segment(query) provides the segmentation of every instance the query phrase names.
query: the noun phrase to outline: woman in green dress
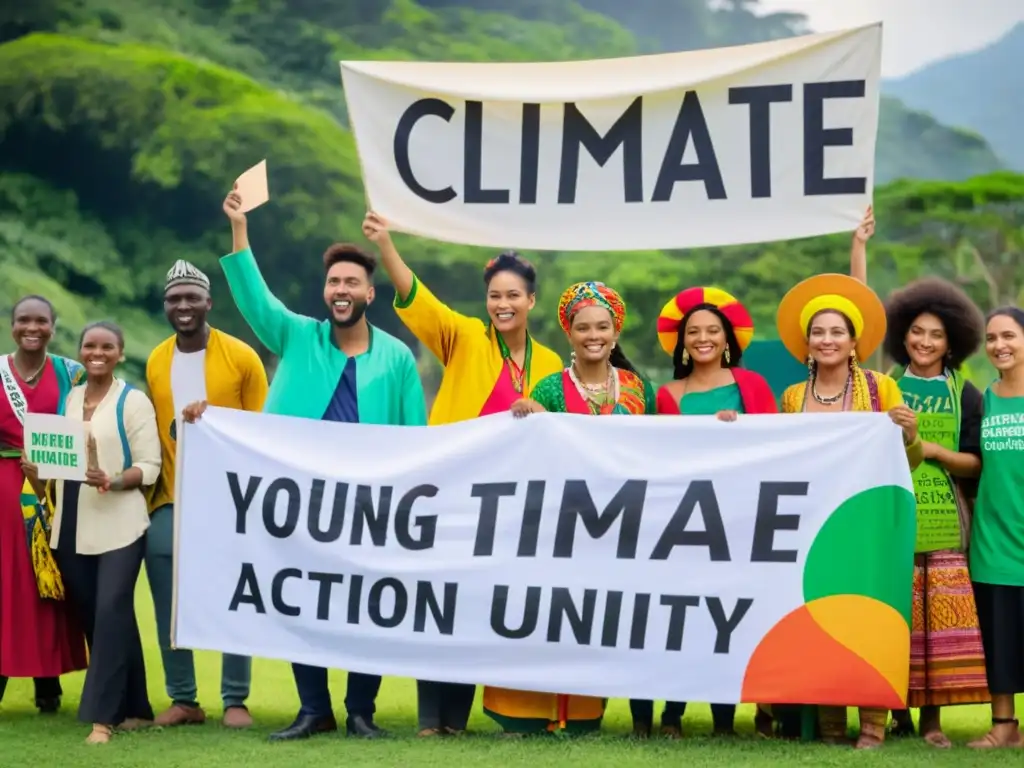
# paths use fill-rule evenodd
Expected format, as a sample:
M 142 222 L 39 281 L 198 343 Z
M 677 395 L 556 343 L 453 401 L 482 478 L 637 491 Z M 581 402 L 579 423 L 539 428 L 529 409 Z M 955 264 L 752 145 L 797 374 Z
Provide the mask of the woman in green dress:
M 626 308 L 621 296 L 601 282 L 580 282 L 568 288 L 560 299 L 558 311 L 560 324 L 572 345 L 571 364 L 562 371 L 548 376 L 538 382 L 530 398 L 523 398 L 513 404 L 511 410 L 516 417 L 542 411 L 598 415 L 619 414 L 656 414 L 655 392 L 651 382 L 639 374 L 622 351 L 618 341 L 625 320 Z
M 558 310 L 559 321 L 572 346 L 571 363 L 564 371 L 546 376 L 536 384 L 529 398 L 521 398 L 510 406 L 513 415 L 520 418 L 532 413 L 550 412 L 601 415 L 624 414 L 652 414 L 656 411 L 653 384 L 638 374 L 617 343 L 625 320 L 626 308 L 620 295 L 600 282 L 584 282 L 573 285 L 562 294 Z M 592 732 L 600 729 L 607 701 L 598 697 L 512 690 L 488 686 L 484 692 L 484 711 L 510 734 L 557 732 Z

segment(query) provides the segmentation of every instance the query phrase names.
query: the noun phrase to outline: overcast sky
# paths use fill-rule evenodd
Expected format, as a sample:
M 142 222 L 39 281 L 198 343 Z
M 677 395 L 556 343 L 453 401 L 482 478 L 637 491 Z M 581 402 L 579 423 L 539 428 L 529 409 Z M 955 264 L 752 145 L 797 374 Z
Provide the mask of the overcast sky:
M 1015 24 L 1024 20 L 1024 0 L 761 0 L 760 5 L 765 11 L 791 10 L 807 14 L 813 31 L 826 31 L 857 26 L 879 20 L 884 22 L 883 77 L 899 77 L 937 59 L 983 47 L 1008 32 Z

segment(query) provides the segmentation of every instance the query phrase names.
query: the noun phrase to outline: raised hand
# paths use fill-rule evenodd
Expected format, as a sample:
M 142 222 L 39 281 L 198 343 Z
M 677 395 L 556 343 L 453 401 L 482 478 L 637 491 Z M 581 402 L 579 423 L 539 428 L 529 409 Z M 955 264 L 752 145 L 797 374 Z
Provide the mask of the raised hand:
M 223 210 L 226 215 L 233 224 L 246 224 L 246 215 L 239 210 L 242 203 L 241 197 L 237 191 L 237 185 L 230 191 L 223 202 Z
M 368 211 L 364 219 L 362 230 L 364 236 L 373 244 L 380 246 L 390 240 L 390 234 L 387 221 L 380 215 L 372 211 Z
M 854 232 L 854 239 L 861 243 L 865 243 L 873 236 L 875 229 L 875 219 L 873 213 L 873 206 L 869 206 L 859 226 Z

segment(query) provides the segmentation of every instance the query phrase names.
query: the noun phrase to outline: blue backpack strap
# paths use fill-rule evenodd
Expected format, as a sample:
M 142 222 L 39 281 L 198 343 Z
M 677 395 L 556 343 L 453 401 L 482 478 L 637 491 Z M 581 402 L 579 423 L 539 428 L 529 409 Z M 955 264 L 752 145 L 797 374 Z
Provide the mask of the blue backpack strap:
M 124 422 L 124 414 L 125 402 L 128 394 L 134 387 L 126 382 L 117 402 L 116 409 L 116 416 L 119 436 L 124 457 L 123 471 L 128 470 L 133 464 L 130 444 L 128 439 Z

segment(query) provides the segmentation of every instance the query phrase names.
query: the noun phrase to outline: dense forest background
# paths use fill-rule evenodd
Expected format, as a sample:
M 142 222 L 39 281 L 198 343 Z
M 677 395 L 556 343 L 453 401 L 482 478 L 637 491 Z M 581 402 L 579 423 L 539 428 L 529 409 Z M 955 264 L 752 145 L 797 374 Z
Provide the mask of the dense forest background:
M 129 374 L 137 377 L 151 348 L 169 332 L 160 312 L 163 275 L 176 258 L 188 258 L 214 278 L 216 325 L 252 341 L 225 288 L 216 260 L 231 246 L 220 202 L 237 173 L 266 157 L 271 171 L 271 203 L 251 215 L 251 240 L 269 283 L 292 309 L 322 315 L 320 254 L 332 240 L 360 240 L 359 225 L 365 209 L 354 142 L 348 129 L 337 61 L 344 59 L 503 61 L 584 59 L 747 43 L 807 32 L 805 17 L 795 14 L 760 15 L 757 0 L 200 0 L 34 0 L 0 5 L 0 322 L 7 324 L 12 300 L 30 291 L 50 296 L 61 313 L 56 351 L 73 355 L 77 331 L 90 319 L 116 318 L 128 331 Z M 984 309 L 1024 299 L 1024 177 L 1003 169 L 1021 166 L 992 150 L 977 119 L 968 129 L 952 127 L 887 95 L 883 100 L 877 158 L 877 235 L 871 244 L 870 281 L 880 294 L 922 274 L 940 274 L 961 282 Z M 848 235 L 702 251 L 529 255 L 541 271 L 536 334 L 561 351 L 554 310 L 559 291 L 577 279 L 603 279 L 624 293 L 631 308 L 623 343 L 636 362 L 656 376 L 666 366 L 652 330 L 659 308 L 681 286 L 714 283 L 732 291 L 748 303 L 763 338 L 773 336 L 776 303 L 792 284 L 816 272 L 847 270 Z M 474 314 L 483 313 L 481 268 L 489 254 L 476 249 L 398 236 L 398 246 L 424 280 L 456 308 Z M 370 319 L 412 342 L 389 308 L 391 292 L 384 282 Z M 967 91 L 994 90 L 1007 67 L 1006 56 L 995 56 L 994 72 L 975 66 Z M 1008 47 L 1018 72 L 1024 72 L 1024 29 Z M 904 82 L 892 84 L 910 103 L 927 95 Z M 420 353 L 428 388 L 438 369 L 428 353 Z M 957 107 L 947 98 L 945 119 L 955 119 Z

